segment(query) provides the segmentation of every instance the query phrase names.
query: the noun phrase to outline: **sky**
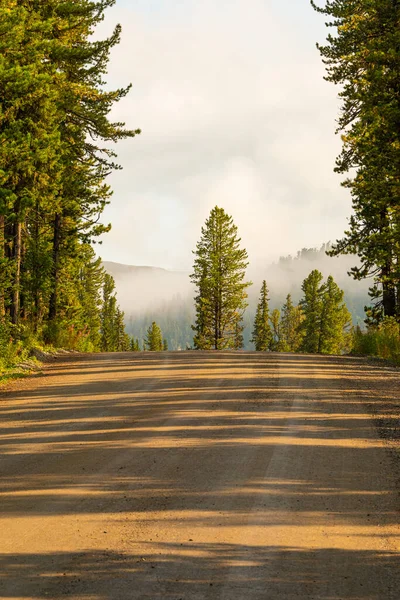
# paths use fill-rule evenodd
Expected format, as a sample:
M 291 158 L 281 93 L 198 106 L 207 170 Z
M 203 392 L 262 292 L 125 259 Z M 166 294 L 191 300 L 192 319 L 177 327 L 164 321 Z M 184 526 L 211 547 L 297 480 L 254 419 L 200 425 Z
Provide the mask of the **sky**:
M 253 267 L 266 265 L 281 255 L 294 254 L 303 247 L 313 247 L 341 237 L 351 211 L 350 194 L 340 186 L 340 177 L 333 172 L 335 157 L 340 153 L 340 136 L 334 136 L 339 109 L 338 89 L 323 80 L 324 68 L 315 43 L 324 40 L 327 32 L 323 16 L 314 12 L 308 0 L 218 0 L 118 0 L 95 35 L 105 37 L 118 22 L 122 24 L 122 41 L 112 52 L 106 84 L 112 88 L 132 83 L 132 91 L 113 110 L 111 119 L 125 122 L 129 129 L 142 128 L 141 136 L 118 143 L 117 151 L 123 170 L 113 173 L 108 180 L 115 193 L 101 220 L 112 223 L 112 231 L 104 237 L 99 252 L 103 259 L 127 264 L 156 266 L 176 270 L 190 270 L 202 226 L 214 205 L 222 206 L 233 218 Z

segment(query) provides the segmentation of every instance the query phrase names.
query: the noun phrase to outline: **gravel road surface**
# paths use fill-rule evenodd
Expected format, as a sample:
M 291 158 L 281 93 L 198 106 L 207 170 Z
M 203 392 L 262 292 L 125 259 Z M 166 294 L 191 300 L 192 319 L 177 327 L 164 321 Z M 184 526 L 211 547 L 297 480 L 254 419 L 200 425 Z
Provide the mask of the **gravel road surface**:
M 396 600 L 400 598 L 399 456 L 398 431 L 400 372 L 358 359 L 291 355 L 187 352 L 76 356 L 63 358 L 46 369 L 44 376 L 28 378 L 0 393 L 0 599 L 139 600 Z

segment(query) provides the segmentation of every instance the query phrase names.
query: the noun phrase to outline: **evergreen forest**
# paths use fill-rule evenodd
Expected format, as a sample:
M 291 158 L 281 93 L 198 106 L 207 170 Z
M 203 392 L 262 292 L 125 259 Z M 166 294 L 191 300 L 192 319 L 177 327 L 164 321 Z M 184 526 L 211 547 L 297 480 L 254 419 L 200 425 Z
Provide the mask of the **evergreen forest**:
M 400 3 L 395 0 L 332 0 L 322 5 L 310 0 L 314 10 L 327 20 L 328 35 L 325 43 L 317 46 L 326 70 L 326 80 L 337 87 L 341 105 L 337 130 L 343 146 L 334 166 L 352 200 L 352 213 L 342 238 L 317 249 L 304 249 L 254 273 L 232 216 L 218 205 L 211 210 L 195 246 L 193 268 L 184 293 L 177 289 L 173 299 L 164 300 L 160 284 L 153 289 L 153 301 L 139 310 L 134 307 L 141 290 L 120 301 L 120 282 L 98 256 L 99 243 L 112 226 L 101 219 L 113 196 L 108 176 L 119 169 L 115 144 L 141 134 L 140 129 L 110 119 L 114 106 L 129 94 L 130 84 L 112 90 L 108 84 L 107 73 L 111 50 L 121 42 L 121 25 L 117 25 L 109 36 L 99 40 L 94 32 L 116 0 L 30 1 L 3 0 L 0 7 L 0 371 L 23 361 L 41 348 L 87 352 L 163 351 L 172 350 L 244 350 L 338 354 L 353 352 L 383 357 L 400 363 Z
M 117 304 L 113 283 L 103 268 L 93 248 L 99 237 L 111 228 L 101 222 L 101 215 L 112 194 L 106 178 L 118 166 L 113 145 L 122 139 L 135 137 L 140 131 L 127 129 L 123 123 L 115 123 L 108 119 L 113 106 L 129 92 L 129 87 L 112 90 L 106 89 L 105 80 L 110 50 L 120 41 L 121 27 L 117 26 L 109 38 L 95 41 L 93 34 L 97 25 L 103 20 L 106 9 L 114 4 L 113 0 L 62 2 L 47 0 L 39 2 L 5 0 L 0 6 L 0 346 L 2 363 L 7 364 L 32 346 L 43 344 L 86 351 L 127 349 L 122 313 Z

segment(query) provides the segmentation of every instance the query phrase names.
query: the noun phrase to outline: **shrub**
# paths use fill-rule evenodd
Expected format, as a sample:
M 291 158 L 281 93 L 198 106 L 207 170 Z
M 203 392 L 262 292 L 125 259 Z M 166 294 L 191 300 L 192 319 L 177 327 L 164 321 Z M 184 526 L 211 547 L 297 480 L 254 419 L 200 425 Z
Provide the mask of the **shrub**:
M 19 348 L 19 344 L 14 341 L 12 334 L 12 327 L 8 321 L 0 321 L 0 371 L 13 365 L 17 356 Z
M 354 330 L 353 353 L 358 354 L 378 357 L 395 362 L 396 364 L 400 364 L 400 324 L 392 317 L 386 317 L 378 327 L 370 327 L 364 332 L 358 327 Z

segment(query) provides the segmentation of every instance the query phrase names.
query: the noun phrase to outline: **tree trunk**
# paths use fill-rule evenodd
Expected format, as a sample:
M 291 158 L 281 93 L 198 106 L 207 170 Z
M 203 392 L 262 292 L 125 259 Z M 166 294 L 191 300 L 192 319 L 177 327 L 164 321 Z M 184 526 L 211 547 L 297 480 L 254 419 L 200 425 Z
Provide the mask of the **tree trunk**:
M 49 321 L 54 320 L 57 316 L 58 292 L 59 268 L 61 233 L 61 215 L 57 213 L 54 219 L 53 242 L 53 255 L 52 278 L 52 289 L 49 304 Z
M 22 230 L 22 224 L 21 227 L 21 239 L 20 262 L 21 265 L 20 270 L 20 296 L 19 305 L 20 303 L 19 311 L 20 319 L 25 320 L 27 319 L 27 313 L 26 296 L 24 282 L 24 274 L 26 262 L 26 232 Z
M 21 275 L 21 260 L 22 238 L 22 226 L 21 222 L 17 221 L 14 226 L 14 250 L 13 255 L 15 268 L 14 271 L 14 281 L 12 298 L 11 315 L 12 323 L 18 326 L 20 315 L 20 297 Z
M 33 246 L 35 249 L 35 255 L 36 255 L 34 268 L 35 278 L 33 294 L 33 322 L 34 332 L 37 333 L 40 318 L 41 306 L 39 288 L 39 283 L 38 285 L 39 277 L 38 268 L 39 246 L 39 212 L 40 210 L 39 203 L 37 200 L 36 207 L 36 212 L 34 228 L 34 235 Z
M 0 214 L 0 264 L 5 258 L 5 216 Z M 5 315 L 5 278 L 3 275 L 0 280 L 0 319 L 3 319 Z
M 384 316 L 389 317 L 396 317 L 396 291 L 392 281 L 391 280 L 391 263 L 389 260 L 386 265 L 382 270 L 382 280 L 383 296 L 382 303 L 384 311 Z
M 217 350 L 218 350 L 218 307 L 215 307 L 214 318 L 215 318 L 214 329 L 214 349 Z

